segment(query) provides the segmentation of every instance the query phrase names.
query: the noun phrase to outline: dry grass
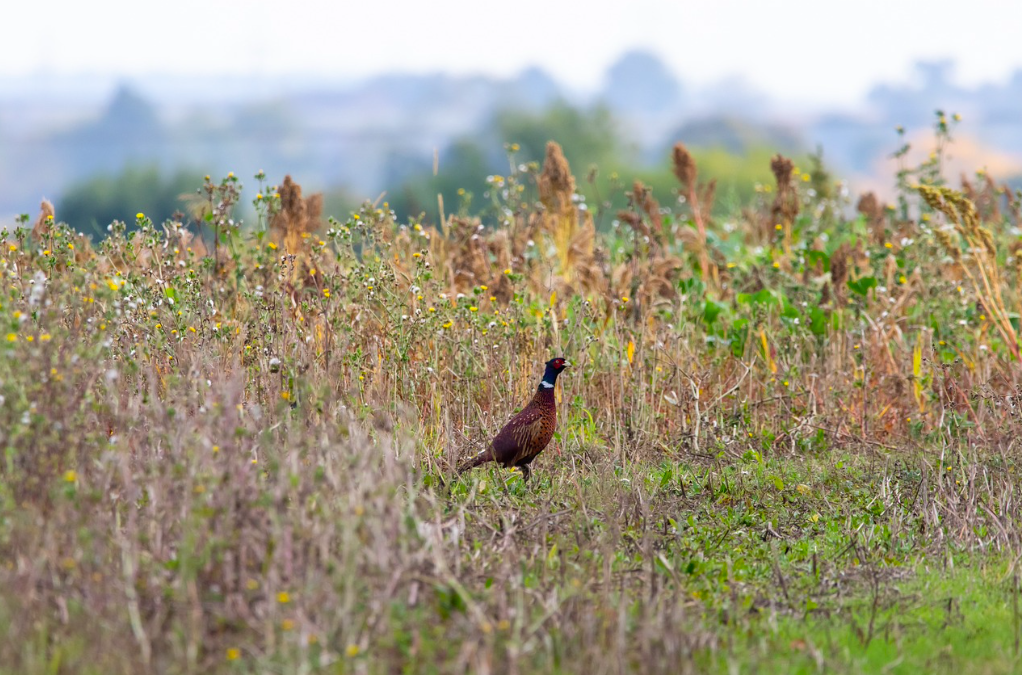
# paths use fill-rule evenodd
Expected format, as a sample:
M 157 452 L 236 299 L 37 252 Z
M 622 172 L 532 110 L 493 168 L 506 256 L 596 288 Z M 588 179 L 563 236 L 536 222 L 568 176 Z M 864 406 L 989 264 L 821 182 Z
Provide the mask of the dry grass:
M 121 227 L 86 256 L 65 226 L 4 235 L 0 378 L 0 555 L 1 672 L 623 672 L 702 672 L 759 663 L 764 670 L 875 670 L 897 658 L 918 668 L 956 670 L 963 661 L 928 662 L 931 633 L 968 650 L 976 606 L 999 627 L 984 651 L 992 672 L 1015 665 L 1001 587 L 1018 547 L 1018 360 L 1008 331 L 1019 288 L 992 272 L 1012 242 L 999 223 L 983 225 L 960 192 L 930 193 L 914 221 L 896 223 L 871 206 L 867 223 L 817 221 L 848 206 L 809 195 L 790 161 L 777 158 L 777 200 L 750 210 L 727 253 L 712 247 L 703 219 L 713 195 L 675 150 L 686 210 L 672 213 L 636 182 L 621 231 L 600 234 L 573 197 L 574 177 L 555 143 L 541 172 L 506 177 L 516 205 L 502 226 L 453 217 L 438 229 L 397 222 L 385 206 L 368 205 L 325 232 L 314 229 L 318 212 L 292 180 L 256 201 L 271 236 L 238 233 L 226 207 L 238 192 L 235 178 L 204 187 L 216 252 L 208 258 L 176 223 L 157 228 L 141 215 L 131 237 Z M 451 467 L 478 449 L 532 391 L 542 362 L 556 351 L 576 364 L 562 379 L 558 436 L 537 463 L 532 484 L 497 469 L 452 482 Z M 984 247 L 983 283 L 960 288 L 966 254 L 941 258 L 931 225 L 942 214 Z M 765 252 L 739 244 L 768 218 L 783 226 Z M 945 588 L 947 570 L 964 564 L 977 572 Z M 931 598 L 937 587 L 961 605 L 955 616 Z

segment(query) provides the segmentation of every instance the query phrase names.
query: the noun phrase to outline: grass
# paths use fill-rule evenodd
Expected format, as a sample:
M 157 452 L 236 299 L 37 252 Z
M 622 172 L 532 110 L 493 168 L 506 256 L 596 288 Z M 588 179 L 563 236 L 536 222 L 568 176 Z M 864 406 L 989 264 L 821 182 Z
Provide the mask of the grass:
M 454 204 L 440 222 L 398 222 L 385 204 L 368 204 L 343 220 L 320 224 L 321 202 L 290 180 L 272 187 L 259 175 L 258 226 L 242 231 L 232 219 L 239 179 L 208 180 L 191 206 L 202 240 L 177 223 L 114 223 L 106 240 L 92 243 L 44 213 L 34 228 L 2 233 L 0 320 L 0 595 L 0 673 L 269 672 L 1015 672 L 1019 663 L 1017 344 L 1017 277 L 1018 202 L 989 182 L 981 195 L 949 190 L 935 161 L 901 171 L 898 209 L 873 202 L 851 217 L 849 198 L 818 164 L 807 171 L 776 157 L 777 182 L 729 221 L 708 220 L 714 194 L 682 147 L 674 152 L 681 193 L 700 198 L 698 224 L 686 200 L 664 208 L 637 182 L 620 214 L 579 201 L 570 167 L 553 145 L 544 165 L 491 178 L 490 204 L 476 217 Z M 544 360 L 562 353 L 575 365 L 560 378 L 558 432 L 526 485 L 518 473 L 492 468 L 454 477 L 451 467 L 480 447 L 532 393 Z M 953 125 L 941 114 L 936 131 L 949 141 Z

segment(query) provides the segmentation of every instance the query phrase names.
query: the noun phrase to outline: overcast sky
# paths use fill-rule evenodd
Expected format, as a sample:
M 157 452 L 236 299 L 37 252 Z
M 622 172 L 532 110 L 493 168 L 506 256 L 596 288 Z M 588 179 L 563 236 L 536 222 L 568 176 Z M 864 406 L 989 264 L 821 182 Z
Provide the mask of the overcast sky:
M 556 0 L 518 0 L 514 3 L 449 0 L 195 0 L 34 0 L 5 3 L 3 36 L 0 40 L 0 75 L 29 75 L 40 72 L 139 75 L 150 73 L 303 73 L 351 79 L 387 71 L 510 74 L 538 64 L 568 86 L 585 89 L 597 87 L 604 69 L 627 49 L 644 48 L 657 52 L 684 82 L 698 86 L 738 75 L 752 87 L 782 100 L 824 103 L 853 103 L 876 81 L 907 82 L 915 59 L 955 59 L 959 82 L 1003 82 L 1014 69 L 1022 67 L 1022 1 L 880 0 L 792 2 L 765 0 L 631 0 L 575 2 Z

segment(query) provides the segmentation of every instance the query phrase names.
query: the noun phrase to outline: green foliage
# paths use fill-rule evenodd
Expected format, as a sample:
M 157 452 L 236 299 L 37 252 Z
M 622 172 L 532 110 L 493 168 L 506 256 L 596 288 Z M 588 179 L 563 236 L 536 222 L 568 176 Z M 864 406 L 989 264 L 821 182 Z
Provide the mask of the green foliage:
M 588 110 L 572 107 L 563 101 L 538 114 L 509 110 L 498 113 L 493 123 L 493 131 L 504 142 L 520 145 L 521 157 L 524 161 L 542 161 L 545 155 L 547 142 L 554 138 L 561 145 L 566 157 L 577 173 L 584 175 L 596 166 L 607 168 L 623 163 L 629 166 L 636 160 L 621 141 L 622 135 L 608 109 L 600 105 Z
M 438 215 L 437 194 L 442 195 L 446 214 L 484 212 L 496 202 L 493 185 L 484 180 L 487 175 L 508 175 L 510 164 L 542 163 L 548 140 L 556 139 L 577 175 L 577 189 L 598 212 L 601 227 L 607 227 L 616 210 L 625 207 L 627 202 L 623 189 L 632 187 L 623 177 L 634 177 L 651 187 L 656 198 L 663 204 L 675 203 L 678 185 L 669 165 L 670 146 L 664 147 L 661 161 L 652 169 L 644 168 L 635 148 L 629 146 L 611 113 L 603 107 L 583 109 L 561 102 L 540 113 L 507 110 L 497 113 L 478 136 L 458 139 L 439 155 L 438 173 L 433 177 L 431 167 L 420 163 L 396 175 L 404 182 L 387 196 L 391 205 L 399 215 L 413 217 L 425 212 L 428 222 L 434 222 Z M 771 183 L 769 160 L 775 149 L 757 146 L 740 155 L 719 147 L 693 149 L 702 180 L 717 180 L 717 206 L 719 215 L 730 215 L 752 200 L 758 187 Z M 509 151 L 505 154 L 494 154 L 484 150 L 502 145 Z
M 107 236 L 107 225 L 116 220 L 134 224 L 136 213 L 141 212 L 158 222 L 169 219 L 176 212 L 187 212 L 187 204 L 183 197 L 194 195 L 203 182 L 202 176 L 189 172 L 180 172 L 168 177 L 163 175 L 157 167 L 128 167 L 118 175 L 96 177 L 69 189 L 67 193 L 57 202 L 56 209 L 62 220 L 75 224 L 76 228 L 97 240 Z
M 757 187 L 761 190 L 772 183 L 773 179 L 769 169 L 770 159 L 776 151 L 770 147 L 752 147 L 746 154 L 736 154 L 722 148 L 690 148 L 699 170 L 699 177 L 701 181 L 717 180 L 716 216 L 735 217 L 742 207 L 752 202 L 757 194 Z M 662 163 L 652 170 L 647 169 L 631 170 L 625 167 L 619 170 L 619 175 L 633 175 L 652 188 L 655 195 L 662 204 L 669 204 L 675 201 L 678 187 L 677 179 L 670 169 L 669 148 L 664 148 Z

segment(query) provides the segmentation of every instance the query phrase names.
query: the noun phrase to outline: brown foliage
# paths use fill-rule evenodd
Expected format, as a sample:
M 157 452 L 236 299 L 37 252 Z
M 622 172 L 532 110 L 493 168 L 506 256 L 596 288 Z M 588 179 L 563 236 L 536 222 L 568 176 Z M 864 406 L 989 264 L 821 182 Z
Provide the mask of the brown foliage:
M 561 147 L 558 143 L 551 141 L 547 145 L 544 164 L 537 185 L 541 202 L 550 211 L 563 211 L 571 205 L 571 197 L 575 191 L 575 181 Z
M 278 190 L 280 197 L 280 209 L 273 217 L 270 223 L 270 236 L 272 241 L 282 246 L 287 263 L 286 267 L 292 284 L 313 285 L 312 265 L 309 259 L 310 247 L 306 244 L 311 234 L 322 227 L 323 196 L 320 192 L 303 199 L 301 186 L 287 174 Z
M 771 161 L 771 169 L 774 175 L 777 185 L 776 195 L 771 210 L 771 214 L 774 224 L 791 225 L 799 213 L 798 195 L 792 179 L 794 168 L 793 161 L 778 154 Z
M 886 208 L 873 192 L 867 192 L 861 196 L 857 204 L 857 211 L 864 216 L 866 222 L 871 234 L 872 241 L 876 244 L 882 244 L 885 238 Z
M 698 237 L 698 254 L 701 273 L 704 280 L 709 282 L 711 278 L 711 265 L 707 244 L 706 229 L 709 216 L 712 211 L 715 195 L 716 181 L 712 180 L 702 186 L 698 182 L 698 172 L 694 159 L 683 143 L 677 142 L 672 151 L 673 172 L 678 179 L 692 215 Z M 714 268 L 712 276 L 717 276 Z
M 978 187 L 971 182 L 965 174 L 961 175 L 962 190 L 966 197 L 974 203 L 981 220 L 997 222 L 1002 221 L 1001 206 L 1004 194 L 1011 191 L 1005 187 L 996 185 L 989 173 L 983 172 L 980 175 L 981 181 Z
M 847 243 L 842 243 L 834 252 L 830 258 L 830 272 L 832 289 L 835 305 L 839 306 L 844 304 L 846 284 L 848 280 L 848 271 L 849 247 Z
M 287 253 L 298 254 L 304 250 L 303 235 L 309 235 L 322 227 L 323 197 L 322 193 L 317 193 L 303 199 L 301 186 L 287 174 L 279 189 L 280 199 L 280 209 L 273 218 L 270 224 L 271 239 L 282 246 Z
M 50 201 L 43 199 L 41 203 L 39 215 L 36 220 L 32 232 L 33 236 L 38 240 L 50 232 L 54 221 L 55 213 L 53 205 Z

